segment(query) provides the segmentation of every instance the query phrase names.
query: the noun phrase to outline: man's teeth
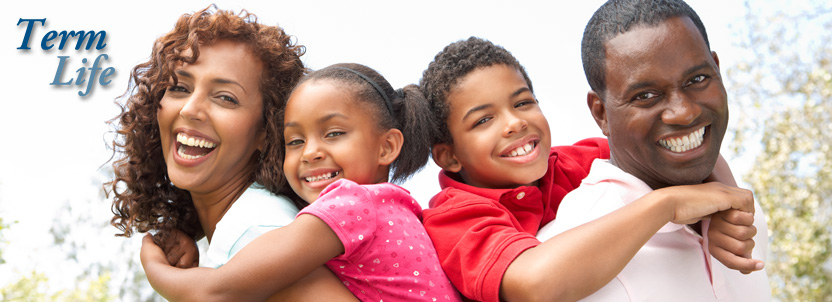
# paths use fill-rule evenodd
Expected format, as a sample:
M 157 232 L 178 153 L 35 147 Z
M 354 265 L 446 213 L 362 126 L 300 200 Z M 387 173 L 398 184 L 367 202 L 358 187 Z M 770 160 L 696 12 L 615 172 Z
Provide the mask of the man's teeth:
M 309 177 L 305 177 L 304 179 L 308 182 L 312 182 L 322 180 L 330 179 L 338 175 L 340 173 L 338 172 L 329 172 L 331 173 L 326 173 L 321 175 Z
M 704 127 L 688 135 L 683 137 L 677 138 L 673 138 L 663 139 L 659 140 L 659 144 L 673 152 L 685 152 L 692 149 L 699 147 L 702 143 L 704 139 L 705 128 Z
M 513 157 L 525 155 L 529 153 L 534 147 L 534 143 L 528 143 L 523 146 L 519 147 L 514 150 L 511 151 L 508 157 Z
M 212 148 L 216 147 L 216 144 L 212 142 L 197 138 L 189 137 L 183 133 L 178 133 L 177 138 L 177 142 L 187 146 L 205 148 Z

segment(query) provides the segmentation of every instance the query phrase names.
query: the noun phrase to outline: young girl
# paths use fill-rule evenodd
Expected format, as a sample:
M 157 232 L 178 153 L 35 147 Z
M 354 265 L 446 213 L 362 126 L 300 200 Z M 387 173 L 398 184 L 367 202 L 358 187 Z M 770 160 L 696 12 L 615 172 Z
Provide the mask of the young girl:
M 386 182 L 391 176 L 394 181 L 405 179 L 422 167 L 428 160 L 432 125 L 425 100 L 414 85 L 395 92 L 383 77 L 368 67 L 356 64 L 337 64 L 309 74 L 293 91 L 286 106 L 284 125 L 286 148 L 284 172 L 293 190 L 311 205 L 300 212 L 294 222 L 285 227 L 264 234 L 243 249 L 225 265 L 217 269 L 180 269 L 168 265 L 163 252 L 148 238 L 143 243 L 142 260 L 149 281 L 160 294 L 171 300 L 218 298 L 222 300 L 263 299 L 289 285 L 325 263 L 361 301 L 460 301 L 459 296 L 440 267 L 435 250 L 420 221 L 421 208 L 405 189 Z

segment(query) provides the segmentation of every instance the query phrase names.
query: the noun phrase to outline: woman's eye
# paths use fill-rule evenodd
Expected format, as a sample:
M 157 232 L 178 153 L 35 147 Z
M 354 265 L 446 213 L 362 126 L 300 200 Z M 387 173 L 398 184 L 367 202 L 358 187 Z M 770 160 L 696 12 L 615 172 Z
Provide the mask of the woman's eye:
M 175 85 L 168 87 L 168 89 L 166 90 L 173 92 L 187 92 L 187 89 L 184 87 L 180 85 Z
M 230 96 L 224 95 L 220 95 L 219 98 L 224 101 L 232 103 L 236 105 L 237 104 L 239 104 L 239 102 L 234 98 Z
M 299 139 L 295 139 L 293 140 L 287 141 L 286 145 L 289 146 L 295 146 L 300 145 L 304 143 L 304 141 Z

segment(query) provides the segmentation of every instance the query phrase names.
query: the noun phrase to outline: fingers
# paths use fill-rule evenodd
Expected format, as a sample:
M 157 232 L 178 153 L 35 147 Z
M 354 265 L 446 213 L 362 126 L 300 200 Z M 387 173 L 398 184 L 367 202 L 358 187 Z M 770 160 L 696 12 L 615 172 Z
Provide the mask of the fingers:
M 744 189 L 740 188 L 732 187 L 731 188 L 738 202 L 732 208 L 741 210 L 741 211 L 753 214 L 755 212 L 754 201 L 753 193 L 749 190 Z
M 754 214 L 752 213 L 742 211 L 734 209 L 730 209 L 725 211 L 719 212 L 719 217 L 730 224 L 748 226 L 752 225 L 754 221 Z
M 182 256 L 176 264 L 176 267 L 181 268 L 189 268 L 196 267 L 198 266 L 199 254 L 197 253 L 187 253 Z
M 175 266 L 181 268 L 186 268 L 197 267 L 199 262 L 199 251 L 195 243 L 192 241 L 190 244 L 182 242 L 178 247 L 179 250 L 182 250 L 181 256 L 176 263 Z
M 166 258 L 164 253 L 160 247 L 155 243 L 151 234 L 146 234 L 142 240 L 142 245 L 140 253 L 140 258 L 143 265 L 153 262 L 165 262 Z
M 759 260 L 742 257 L 736 255 L 728 251 L 720 249 L 711 250 L 711 255 L 722 263 L 727 267 L 731 269 L 737 270 L 744 274 L 748 274 L 754 271 L 760 270 L 764 268 L 764 262 Z
M 757 233 L 757 229 L 753 224 L 753 215 L 737 210 L 729 210 L 713 214 L 711 219 L 709 232 L 711 237 L 717 235 L 716 232 L 720 233 L 737 240 L 751 240 Z M 752 240 L 751 248 L 753 248 L 753 242 Z
M 184 252 L 182 248 L 181 249 L 179 244 L 175 245 L 166 252 L 166 257 L 169 264 L 173 266 L 179 266 L 179 263 L 183 257 Z
M 729 223 L 725 218 L 729 217 L 733 220 L 735 214 L 728 211 L 724 211 L 713 214 L 707 234 L 709 241 L 709 250 L 713 256 L 727 267 L 733 269 L 738 270 L 744 274 L 761 269 L 764 266 L 762 261 L 751 259 L 752 251 L 755 245 L 753 238 L 756 233 L 756 228 L 752 225 L 737 225 Z M 737 211 L 741 214 L 745 212 Z M 744 217 L 739 217 L 741 221 Z

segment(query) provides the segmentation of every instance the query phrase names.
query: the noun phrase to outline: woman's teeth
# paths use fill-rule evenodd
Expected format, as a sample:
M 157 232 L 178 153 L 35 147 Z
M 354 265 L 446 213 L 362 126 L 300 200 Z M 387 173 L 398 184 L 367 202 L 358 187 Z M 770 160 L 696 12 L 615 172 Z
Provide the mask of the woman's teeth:
M 181 144 L 193 147 L 208 148 L 215 148 L 216 144 L 205 140 L 197 138 L 189 137 L 182 133 L 178 133 L 177 136 L 177 142 L 181 143 Z
M 692 149 L 699 147 L 703 143 L 704 137 L 705 128 L 703 127 L 689 135 L 678 138 L 673 138 L 663 139 L 659 140 L 659 144 L 673 152 L 685 152 Z
M 529 153 L 534 147 L 534 143 L 528 143 L 523 146 L 519 147 L 514 150 L 512 150 L 508 156 L 509 157 L 513 157 L 525 155 Z
M 196 159 L 200 158 L 209 153 L 212 149 L 216 147 L 215 143 L 202 139 L 190 137 L 182 133 L 178 133 L 176 139 L 180 144 L 179 148 L 177 150 L 178 155 L 183 158 L 188 159 Z
M 309 177 L 305 177 L 304 179 L 308 182 L 312 182 L 321 180 L 325 180 L 333 178 L 339 174 L 339 172 L 329 172 L 331 173 L 326 173 L 321 175 Z

